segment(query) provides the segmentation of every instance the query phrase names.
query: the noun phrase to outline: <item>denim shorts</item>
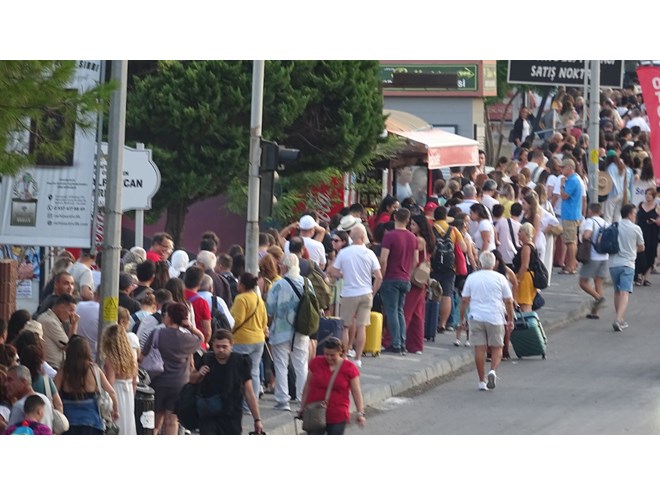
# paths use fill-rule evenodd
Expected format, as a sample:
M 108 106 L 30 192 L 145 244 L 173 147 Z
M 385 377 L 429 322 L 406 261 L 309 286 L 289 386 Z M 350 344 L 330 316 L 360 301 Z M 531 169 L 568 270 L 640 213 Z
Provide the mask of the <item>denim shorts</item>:
M 609 267 L 610 274 L 615 291 L 616 292 L 624 292 L 633 293 L 633 284 L 635 269 L 627 266 Z

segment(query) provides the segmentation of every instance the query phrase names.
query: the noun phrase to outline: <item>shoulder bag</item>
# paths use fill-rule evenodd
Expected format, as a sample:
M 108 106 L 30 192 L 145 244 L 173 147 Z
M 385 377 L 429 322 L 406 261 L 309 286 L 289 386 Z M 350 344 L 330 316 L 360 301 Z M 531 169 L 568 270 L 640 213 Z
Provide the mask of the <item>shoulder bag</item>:
M 338 364 L 329 382 L 326 392 L 324 400 L 310 403 L 305 406 L 302 416 L 303 423 L 302 428 L 305 432 L 324 430 L 326 426 L 326 419 L 327 405 L 329 401 L 333 385 L 344 360 L 342 359 Z
M 149 351 L 144 357 L 141 363 L 141 368 L 148 373 L 151 381 L 164 372 L 164 363 L 158 347 L 159 341 L 159 334 L 162 328 L 155 328 L 154 333 Z
M 46 375 L 41 375 L 44 382 L 45 395 L 47 396 L 51 404 L 52 412 L 53 426 L 52 430 L 54 434 L 58 435 L 68 431 L 70 426 L 68 420 L 65 415 L 61 412 L 55 409 L 52 398 L 52 394 L 50 382 L 50 378 Z
M 96 400 L 100 416 L 105 426 L 105 435 L 111 435 L 118 434 L 119 430 L 112 417 L 113 403 L 109 393 L 102 388 L 98 366 L 94 364 L 92 366 L 96 384 Z
M 429 282 L 430 278 L 431 267 L 430 262 L 426 257 L 426 252 L 424 252 L 425 259 L 420 262 L 415 268 L 412 273 L 411 280 L 412 285 L 422 288 L 426 287 Z

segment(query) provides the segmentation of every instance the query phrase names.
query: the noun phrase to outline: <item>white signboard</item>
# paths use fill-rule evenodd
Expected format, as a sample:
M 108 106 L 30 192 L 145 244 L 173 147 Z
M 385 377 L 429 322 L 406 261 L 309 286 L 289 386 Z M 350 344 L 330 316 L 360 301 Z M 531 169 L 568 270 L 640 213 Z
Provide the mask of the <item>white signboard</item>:
M 141 209 L 148 211 L 151 207 L 151 200 L 159 189 L 161 178 L 158 167 L 152 160 L 152 154 L 151 150 L 140 148 L 135 149 L 125 146 L 124 150 L 122 202 L 122 212 Z M 99 193 L 99 207 L 103 207 L 105 203 L 105 195 L 107 172 L 107 159 L 108 147 L 107 143 L 102 143 L 102 153 L 100 162 L 101 170 Z
M 84 131 L 76 127 L 71 160 L 63 164 L 36 165 L 24 169 L 15 177 L 4 177 L 0 186 L 0 244 L 42 246 L 90 247 L 90 239 L 93 198 L 92 200 L 94 170 L 93 163 L 96 145 L 96 128 Z M 99 83 L 101 61 L 78 61 L 75 75 L 70 87 L 84 92 Z M 27 134 L 19 140 L 27 147 L 29 139 Z M 90 120 L 96 123 L 96 115 L 89 115 Z

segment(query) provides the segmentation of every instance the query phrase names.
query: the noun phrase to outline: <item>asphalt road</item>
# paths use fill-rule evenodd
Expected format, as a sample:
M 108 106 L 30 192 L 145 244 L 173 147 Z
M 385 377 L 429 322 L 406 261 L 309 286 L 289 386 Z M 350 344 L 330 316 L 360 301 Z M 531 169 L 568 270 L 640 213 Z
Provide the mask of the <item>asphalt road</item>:
M 416 395 L 388 399 L 370 408 L 367 427 L 363 430 L 353 427 L 346 430 L 349 435 L 431 435 L 435 434 L 464 435 L 497 435 L 625 434 L 660 434 L 660 330 L 658 300 L 659 276 L 653 276 L 654 287 L 636 288 L 631 298 L 627 316 L 630 327 L 620 334 L 612 330 L 613 313 L 612 288 L 606 288 L 607 305 L 601 312 L 601 320 L 582 319 L 549 336 L 547 360 L 528 358 L 501 363 L 496 389 L 486 392 L 478 392 L 476 370 L 471 366 L 466 368 L 466 372 Z

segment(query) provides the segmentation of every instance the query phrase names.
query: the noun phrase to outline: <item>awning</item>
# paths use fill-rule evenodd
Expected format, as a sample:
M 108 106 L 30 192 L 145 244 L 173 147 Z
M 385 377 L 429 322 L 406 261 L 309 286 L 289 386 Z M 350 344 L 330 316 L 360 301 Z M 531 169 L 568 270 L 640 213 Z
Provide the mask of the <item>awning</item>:
M 455 166 L 467 166 L 469 165 L 478 166 L 479 162 L 478 158 L 479 144 L 477 141 L 470 139 L 438 129 L 432 129 L 423 131 L 389 131 L 407 139 L 421 144 L 425 146 L 427 150 L 429 169 L 437 169 Z
M 385 124 L 386 130 L 392 133 L 429 130 L 432 129 L 432 125 L 420 118 L 410 113 L 398 110 L 383 109 L 383 115 L 387 116 Z

